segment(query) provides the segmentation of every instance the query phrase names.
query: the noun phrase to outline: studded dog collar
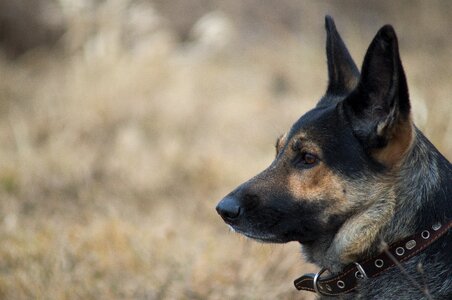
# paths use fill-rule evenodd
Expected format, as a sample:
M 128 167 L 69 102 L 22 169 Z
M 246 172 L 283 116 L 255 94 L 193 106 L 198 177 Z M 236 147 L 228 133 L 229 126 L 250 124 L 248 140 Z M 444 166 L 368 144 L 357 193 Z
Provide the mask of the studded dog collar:
M 294 281 L 295 287 L 299 290 L 311 291 L 326 296 L 338 296 L 353 291 L 356 287 L 359 281 L 364 278 L 372 278 L 401 262 L 406 260 L 421 252 L 449 230 L 452 226 L 452 220 L 445 224 L 435 224 L 419 233 L 415 234 L 393 244 L 382 253 L 366 260 L 348 265 L 342 273 L 323 279 L 319 277 L 327 270 L 323 269 L 316 274 L 306 274 Z

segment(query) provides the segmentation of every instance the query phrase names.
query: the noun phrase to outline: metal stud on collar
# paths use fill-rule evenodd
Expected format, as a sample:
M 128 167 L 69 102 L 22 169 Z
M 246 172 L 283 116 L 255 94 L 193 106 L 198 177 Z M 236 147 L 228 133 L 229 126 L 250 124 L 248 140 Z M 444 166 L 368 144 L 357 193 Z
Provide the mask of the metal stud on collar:
M 442 223 L 437 223 L 433 225 L 432 228 L 435 232 L 436 231 L 440 229 L 442 225 L 440 224 Z
M 413 249 L 416 245 L 416 241 L 415 240 L 412 240 L 408 241 L 405 245 L 405 247 L 409 250 Z

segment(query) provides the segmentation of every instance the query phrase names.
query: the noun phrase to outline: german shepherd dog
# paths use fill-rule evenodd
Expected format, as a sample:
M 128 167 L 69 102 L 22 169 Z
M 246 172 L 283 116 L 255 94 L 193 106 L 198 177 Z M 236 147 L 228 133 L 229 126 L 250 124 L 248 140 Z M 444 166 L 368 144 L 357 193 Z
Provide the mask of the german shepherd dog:
M 326 92 L 314 108 L 302 116 L 276 143 L 276 157 L 267 169 L 239 186 L 218 203 L 216 209 L 225 222 L 235 231 L 255 240 L 273 243 L 299 242 L 307 259 L 320 267 L 328 269 L 332 275 L 342 272 L 346 265 L 380 254 L 382 242 L 388 245 L 420 231 L 438 222 L 444 224 L 452 220 L 452 165 L 428 140 L 413 123 L 406 78 L 400 58 L 396 33 L 391 25 L 383 25 L 369 45 L 360 73 L 336 29 L 333 19 L 327 15 L 325 22 L 327 36 L 326 49 L 329 81 Z M 374 278 L 360 280 L 353 292 L 341 295 L 341 299 L 452 299 L 452 230 L 451 229 L 423 251 Z M 409 280 L 419 282 L 422 290 L 416 289 Z

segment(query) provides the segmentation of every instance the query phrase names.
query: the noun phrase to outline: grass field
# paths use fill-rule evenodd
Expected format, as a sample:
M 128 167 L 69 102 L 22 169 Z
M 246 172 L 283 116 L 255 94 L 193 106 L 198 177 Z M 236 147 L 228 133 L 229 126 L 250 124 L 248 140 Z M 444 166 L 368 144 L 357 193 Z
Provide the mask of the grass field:
M 391 22 L 399 34 L 402 57 L 409 83 L 417 124 L 449 160 L 452 156 L 452 83 L 451 3 L 447 1 L 375 1 L 346 3 L 310 1 L 243 1 L 100 1 L 96 2 L 59 0 L 68 27 L 57 49 L 50 51 L 39 49 L 29 52 L 14 60 L 2 55 L 0 62 L 0 299 L 311 299 L 312 295 L 295 291 L 291 283 L 297 276 L 317 269 L 303 261 L 298 244 L 276 245 L 260 244 L 229 232 L 214 210 L 216 203 L 234 187 L 263 169 L 273 160 L 275 139 L 322 96 L 326 85 L 323 18 L 326 12 L 334 16 L 338 27 L 359 65 L 367 46 L 380 26 Z

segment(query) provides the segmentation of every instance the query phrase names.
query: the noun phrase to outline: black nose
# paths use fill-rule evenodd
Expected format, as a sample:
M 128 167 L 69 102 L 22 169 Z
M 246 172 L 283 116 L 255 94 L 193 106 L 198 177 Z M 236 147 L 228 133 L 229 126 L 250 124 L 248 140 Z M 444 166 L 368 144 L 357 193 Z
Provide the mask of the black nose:
M 225 221 L 233 221 L 233 220 L 238 218 L 241 212 L 241 208 L 238 200 L 234 197 L 227 196 L 220 201 L 217 206 L 216 209 L 218 213 Z

